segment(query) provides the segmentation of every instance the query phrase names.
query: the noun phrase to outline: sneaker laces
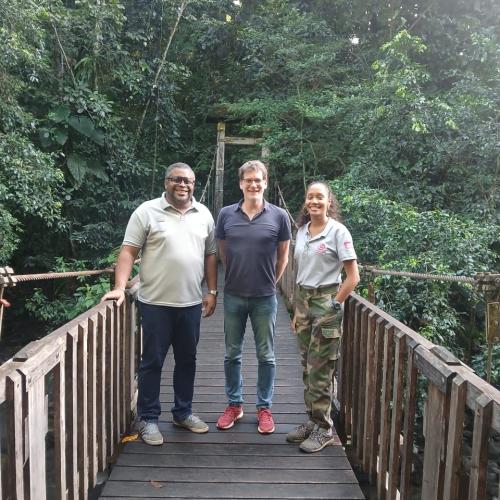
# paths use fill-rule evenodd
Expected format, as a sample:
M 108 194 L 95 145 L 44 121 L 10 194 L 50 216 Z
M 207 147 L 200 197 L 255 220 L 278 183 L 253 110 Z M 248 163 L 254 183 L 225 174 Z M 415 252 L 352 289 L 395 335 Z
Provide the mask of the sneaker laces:
M 259 410 L 259 420 L 260 420 L 264 423 L 271 423 L 272 421 L 272 416 L 271 412 L 267 409 L 263 409 Z
M 310 429 L 307 425 L 308 424 L 301 424 L 295 428 L 293 432 L 299 434 L 299 435 L 304 434 L 302 435 L 307 436 Z
M 332 436 L 327 433 L 323 431 L 317 430 L 313 430 L 308 438 L 312 440 L 316 440 L 320 443 L 323 444 L 323 442 L 328 440 L 332 438 Z
M 140 426 L 140 432 L 148 434 L 151 433 L 156 432 L 158 431 L 158 427 L 156 423 L 152 422 L 144 421 L 143 420 Z
M 223 414 L 223 416 L 228 416 L 235 417 L 240 414 L 241 408 L 239 407 L 229 405 L 231 406 L 227 406 Z

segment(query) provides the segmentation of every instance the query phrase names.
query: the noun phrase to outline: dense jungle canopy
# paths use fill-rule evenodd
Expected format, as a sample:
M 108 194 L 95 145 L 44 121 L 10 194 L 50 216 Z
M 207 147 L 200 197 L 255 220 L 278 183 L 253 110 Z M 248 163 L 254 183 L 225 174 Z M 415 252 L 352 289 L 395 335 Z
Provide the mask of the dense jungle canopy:
M 11 265 L 17 273 L 100 267 L 111 261 L 131 211 L 140 203 L 161 193 L 164 166 L 182 160 L 195 168 L 199 195 L 212 165 L 217 128 L 212 117 L 224 114 L 230 135 L 262 137 L 270 151 L 271 182 L 277 180 L 293 213 L 300 209 L 304 186 L 311 178 L 331 180 L 343 207 L 344 221 L 353 234 L 361 263 L 399 270 L 470 275 L 483 271 L 499 271 L 499 44 L 500 8 L 495 0 L 51 0 L 0 0 L 0 265 Z M 378 304 L 435 342 L 446 345 L 480 371 L 484 369 L 484 303 L 475 288 L 466 285 L 379 277 L 375 281 Z M 37 290 L 25 289 L 25 307 L 20 300 L 10 320 L 31 314 L 50 328 L 69 319 L 94 301 L 108 285 L 104 280 L 84 283 L 56 283 Z M 225 203 L 238 199 L 235 170 L 243 161 L 259 155 L 259 148 L 226 148 Z

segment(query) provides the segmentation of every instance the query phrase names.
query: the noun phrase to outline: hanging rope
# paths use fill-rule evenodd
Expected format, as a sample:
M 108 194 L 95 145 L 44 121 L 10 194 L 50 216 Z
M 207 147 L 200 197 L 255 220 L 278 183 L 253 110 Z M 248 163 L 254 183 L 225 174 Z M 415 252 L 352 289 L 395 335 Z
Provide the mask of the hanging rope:
M 157 88 L 156 110 L 155 119 L 155 135 L 153 152 L 153 162 L 152 177 L 150 194 L 150 198 L 153 198 L 156 186 L 156 174 L 158 150 L 158 132 L 159 110 L 159 88 Z
M 283 205 L 283 206 L 289 217 L 291 222 L 297 231 L 299 228 L 291 214 L 284 199 L 282 192 L 279 185 L 277 181 L 276 180 L 276 185 L 278 192 L 279 197 Z
M 201 202 L 199 203 L 204 203 L 205 198 L 207 195 L 207 191 L 209 188 L 212 174 L 215 164 L 217 150 L 215 150 L 214 155 L 209 173 L 199 201 Z
M 170 36 L 157 69 L 153 83 L 151 87 L 151 91 L 145 106 L 138 126 L 135 135 L 133 148 L 135 149 L 143 127 L 144 122 L 156 88 L 158 87 L 159 79 L 166 62 L 167 55 L 173 39 L 184 11 L 190 0 L 185 0 L 179 7 L 176 21 L 171 31 Z
M 373 266 L 360 264 L 359 267 L 361 272 L 369 273 L 375 275 L 383 275 L 405 277 L 416 279 L 442 281 L 477 284 L 478 280 L 477 277 L 454 275 L 422 273 L 378 269 Z M 279 198 L 292 223 L 297 230 L 298 227 L 291 215 L 278 182 L 275 183 L 278 192 Z
M 86 270 L 82 271 L 62 272 L 54 272 L 35 274 L 19 275 L 15 275 L 11 277 L 18 282 L 24 282 L 53 279 L 59 279 L 75 277 L 86 276 L 91 276 L 103 274 L 114 274 L 114 268 L 107 268 L 102 270 Z
M 419 273 L 378 269 L 372 266 L 364 265 L 359 266 L 362 272 L 378 275 L 384 275 L 406 277 L 416 279 L 459 282 L 476 284 L 477 280 L 476 278 L 472 277 L 456 275 L 441 275 L 426 273 Z

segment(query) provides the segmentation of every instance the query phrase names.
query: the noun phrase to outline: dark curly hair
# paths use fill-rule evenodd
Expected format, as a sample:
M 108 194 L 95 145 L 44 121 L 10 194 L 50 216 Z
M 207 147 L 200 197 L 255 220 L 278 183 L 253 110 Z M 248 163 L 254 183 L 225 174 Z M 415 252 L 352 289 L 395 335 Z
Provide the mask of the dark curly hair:
M 330 204 L 327 211 L 327 216 L 340 222 L 342 220 L 341 215 L 340 206 L 338 201 L 330 187 L 328 183 L 324 181 L 319 180 L 310 182 L 307 187 L 306 192 L 314 185 L 318 184 L 324 186 L 327 191 Z M 306 224 L 310 221 L 310 216 L 304 204 L 300 213 L 297 219 L 297 225 L 301 227 Z

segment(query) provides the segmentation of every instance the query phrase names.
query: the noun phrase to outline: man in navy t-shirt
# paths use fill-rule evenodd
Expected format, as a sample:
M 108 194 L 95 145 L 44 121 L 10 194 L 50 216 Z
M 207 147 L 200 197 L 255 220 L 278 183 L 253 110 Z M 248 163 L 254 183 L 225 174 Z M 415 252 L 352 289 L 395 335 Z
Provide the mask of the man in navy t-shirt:
M 274 351 L 275 324 L 277 308 L 276 283 L 281 277 L 287 264 L 291 234 L 290 222 L 286 212 L 264 200 L 264 192 L 267 187 L 267 170 L 264 164 L 256 159 L 242 165 L 239 170 L 240 188 L 244 194 L 239 203 L 225 207 L 219 213 L 215 234 L 218 241 L 220 258 L 225 268 L 224 309 L 225 355 L 224 363 L 226 392 L 229 404 L 216 423 L 219 429 L 230 429 L 243 415 L 243 380 L 241 374 L 243 340 L 247 318 L 250 317 L 255 341 L 258 364 L 257 395 L 257 409 L 258 431 L 263 434 L 273 433 L 275 428 L 271 410 L 276 365 Z

